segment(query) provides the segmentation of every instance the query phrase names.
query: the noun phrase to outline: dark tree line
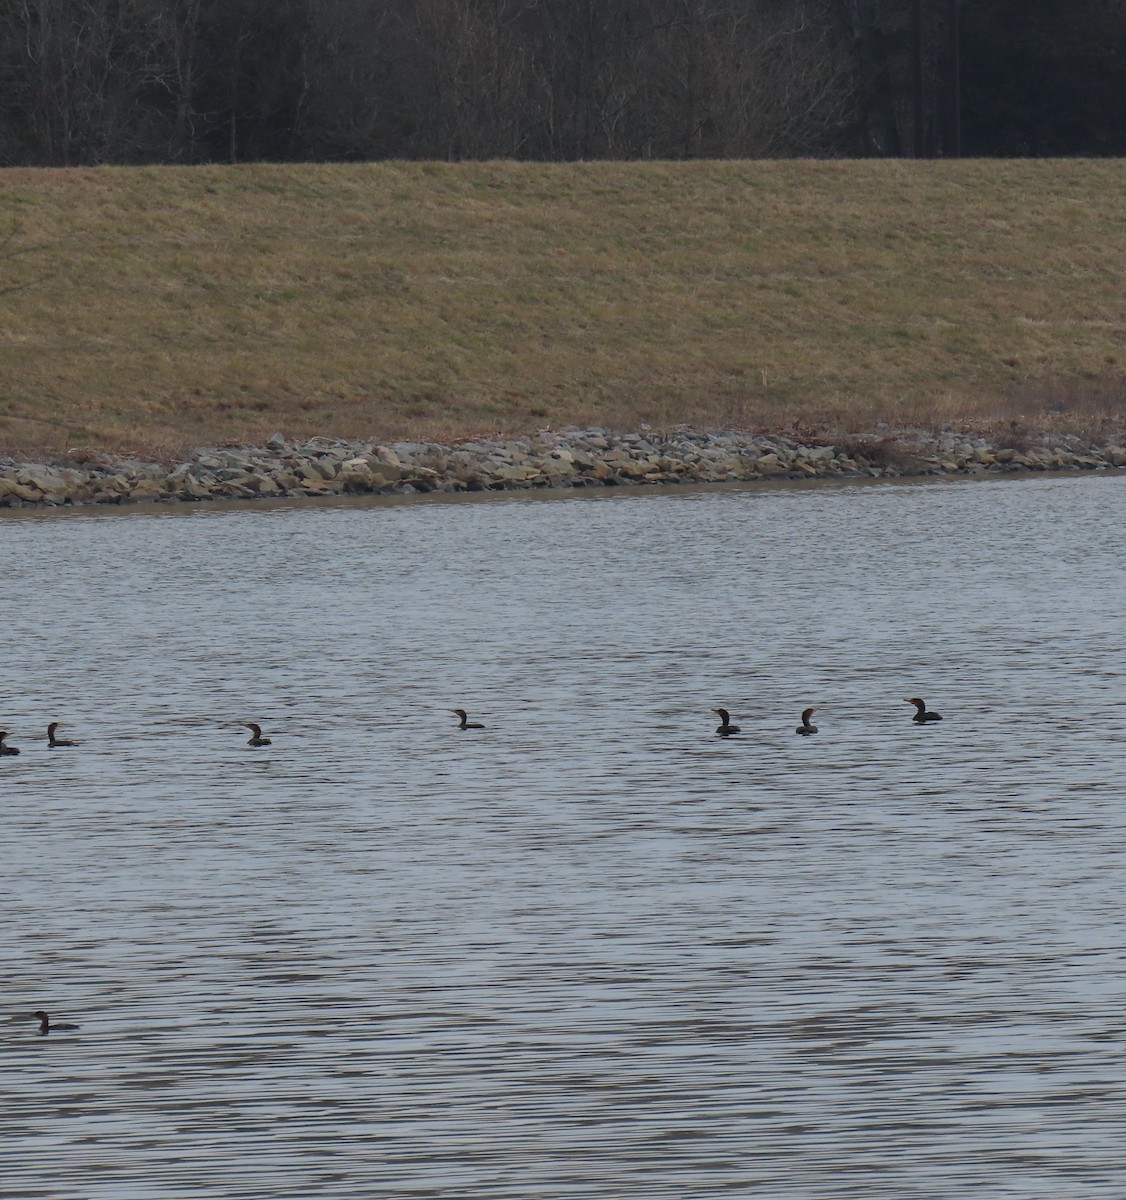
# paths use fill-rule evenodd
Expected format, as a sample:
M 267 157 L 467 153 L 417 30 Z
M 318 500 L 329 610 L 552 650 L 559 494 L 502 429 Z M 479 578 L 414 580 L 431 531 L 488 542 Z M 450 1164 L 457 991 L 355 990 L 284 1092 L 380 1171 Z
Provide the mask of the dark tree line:
M 546 160 L 952 153 L 960 145 L 973 154 L 1105 154 L 1126 152 L 1126 4 L 1118 0 L 772 0 L 0 0 L 0 162 L 7 165 L 405 158 L 470 159 L 503 157 Z M 961 18 L 956 44 L 950 37 L 953 17 Z

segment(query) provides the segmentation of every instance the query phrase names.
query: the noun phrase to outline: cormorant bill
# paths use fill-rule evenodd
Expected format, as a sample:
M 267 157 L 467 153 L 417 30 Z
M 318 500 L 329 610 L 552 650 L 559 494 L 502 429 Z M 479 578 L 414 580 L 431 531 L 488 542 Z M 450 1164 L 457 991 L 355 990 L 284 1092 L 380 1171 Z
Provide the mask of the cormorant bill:
M 912 719 L 914 723 L 922 724 L 942 720 L 941 715 L 935 712 L 928 711 L 924 700 L 916 697 L 904 701 L 916 706 L 916 713 Z
M 468 721 L 466 710 L 458 708 L 449 710 L 460 718 L 458 728 L 462 730 L 469 729 L 482 729 L 486 726 L 480 723 Z
M 712 711 L 720 717 L 721 723 L 717 727 L 715 732 L 722 736 L 729 736 L 740 732 L 740 727 L 736 725 L 731 724 L 728 710 L 721 708 L 713 708 Z
M 262 737 L 260 725 L 253 723 L 243 723 L 242 727 L 248 728 L 251 732 L 252 736 L 247 740 L 247 745 L 254 747 L 260 747 L 272 745 L 271 739 Z
M 800 735 L 810 735 L 818 732 L 818 728 L 810 723 L 810 718 L 815 709 L 811 707 L 804 710 L 801 715 L 802 724 L 796 727 L 796 733 Z
M 48 737 L 48 749 L 63 747 L 72 747 L 78 744 L 70 740 L 56 738 L 55 731 L 59 726 L 60 722 L 53 722 L 48 725 L 47 731 Z

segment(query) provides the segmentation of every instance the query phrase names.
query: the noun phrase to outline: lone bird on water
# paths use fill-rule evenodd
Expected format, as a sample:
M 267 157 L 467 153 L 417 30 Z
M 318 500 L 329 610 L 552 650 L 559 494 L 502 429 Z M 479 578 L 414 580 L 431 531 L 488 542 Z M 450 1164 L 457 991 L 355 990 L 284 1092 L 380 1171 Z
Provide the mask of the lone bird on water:
M 716 728 L 715 732 L 720 735 L 726 737 L 740 732 L 740 727 L 731 723 L 728 710 L 721 708 L 713 708 L 712 712 L 716 714 L 720 717 L 720 725 Z
M 916 712 L 912 719 L 914 723 L 921 724 L 942 720 L 941 715 L 927 709 L 926 704 L 924 700 L 916 697 L 904 701 L 915 706 Z
M 262 736 L 261 727 L 255 723 L 249 722 L 242 724 L 242 727 L 249 729 L 252 735 L 247 741 L 247 745 L 254 747 L 262 747 L 272 745 L 271 739 Z
M 485 727 L 482 723 L 468 721 L 466 710 L 458 708 L 450 710 L 451 712 L 459 717 L 459 724 L 457 728 L 462 730 L 471 729 L 482 729 Z
M 0 756 L 12 756 L 17 755 L 21 752 L 17 747 L 6 745 L 5 740 L 9 735 L 8 731 L 0 731 Z
M 805 709 L 801 715 L 802 724 L 796 727 L 796 733 L 800 735 L 811 735 L 818 733 L 818 728 L 810 723 L 810 717 L 817 710 L 811 707 Z
M 47 728 L 48 742 L 48 748 L 51 749 L 65 747 L 71 747 L 78 745 L 74 741 L 56 738 L 55 732 L 59 727 L 60 723 L 56 721 L 49 724 Z
M 38 1010 L 30 1015 L 40 1022 L 38 1032 L 39 1036 L 46 1036 L 52 1028 L 58 1031 L 72 1031 L 77 1030 L 80 1026 L 73 1024 L 63 1023 L 52 1026 L 48 1014 L 42 1010 Z

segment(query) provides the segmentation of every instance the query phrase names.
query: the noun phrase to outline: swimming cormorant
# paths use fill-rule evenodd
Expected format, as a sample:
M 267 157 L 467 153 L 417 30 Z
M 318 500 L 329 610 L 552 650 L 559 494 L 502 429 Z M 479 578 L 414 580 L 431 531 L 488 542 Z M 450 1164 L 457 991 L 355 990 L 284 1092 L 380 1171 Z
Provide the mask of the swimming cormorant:
M 271 739 L 262 737 L 260 725 L 253 723 L 243 723 L 242 727 L 248 728 L 251 732 L 252 736 L 248 739 L 247 744 L 253 747 L 271 746 Z
M 912 704 L 916 707 L 916 713 L 912 719 L 914 723 L 920 724 L 942 720 L 941 715 L 935 712 L 928 711 L 924 700 L 916 697 L 905 700 L 905 702 Z
M 9 735 L 7 731 L 0 731 L 0 756 L 12 756 L 17 755 L 21 752 L 18 748 L 5 744 L 5 740 Z
M 50 1022 L 48 1014 L 42 1010 L 38 1010 L 30 1015 L 40 1022 L 38 1032 L 40 1036 L 46 1036 L 52 1028 L 59 1031 L 73 1031 L 79 1028 L 77 1024 L 63 1023 L 52 1026 Z
M 796 733 L 800 735 L 810 735 L 818 732 L 818 728 L 810 723 L 810 718 L 815 709 L 811 707 L 804 710 L 801 715 L 802 724 L 796 727 Z
M 712 711 L 720 717 L 721 721 L 715 732 L 722 736 L 728 736 L 740 732 L 740 727 L 736 725 L 731 724 L 728 710 L 721 708 L 714 708 Z
M 460 718 L 460 722 L 457 728 L 462 730 L 469 729 L 482 729 L 486 726 L 480 723 L 468 721 L 466 710 L 460 708 L 449 710 Z
M 72 747 L 78 744 L 70 740 L 56 738 L 55 731 L 59 726 L 60 722 L 53 722 L 48 725 L 47 731 L 48 737 L 48 748 L 52 749 L 60 747 Z

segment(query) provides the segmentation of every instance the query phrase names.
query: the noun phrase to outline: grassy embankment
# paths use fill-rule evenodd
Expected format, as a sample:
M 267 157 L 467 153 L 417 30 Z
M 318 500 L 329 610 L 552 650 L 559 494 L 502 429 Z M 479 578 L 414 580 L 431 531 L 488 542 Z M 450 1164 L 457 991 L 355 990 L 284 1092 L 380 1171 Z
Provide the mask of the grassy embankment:
M 1093 430 L 1126 414 L 1126 161 L 804 162 L 268 166 L 0 172 L 0 231 L 14 231 L 0 253 L 0 453 L 45 454 L 79 446 L 168 454 L 190 445 L 308 435 L 451 438 L 564 424 L 737 426 L 788 431 L 865 431 L 879 422 Z

